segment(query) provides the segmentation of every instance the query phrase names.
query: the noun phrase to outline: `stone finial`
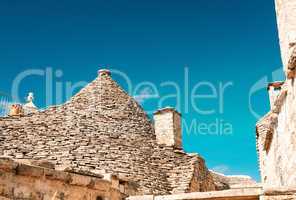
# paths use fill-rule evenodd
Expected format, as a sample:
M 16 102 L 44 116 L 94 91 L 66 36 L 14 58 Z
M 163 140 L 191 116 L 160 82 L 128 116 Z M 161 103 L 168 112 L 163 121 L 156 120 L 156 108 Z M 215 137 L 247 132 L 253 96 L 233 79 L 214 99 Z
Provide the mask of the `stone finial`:
M 102 69 L 98 71 L 98 75 L 101 76 L 110 76 L 111 75 L 111 71 L 107 69 Z
M 182 149 L 182 137 L 181 118 L 181 114 L 178 112 L 173 108 L 167 107 L 169 108 L 164 108 L 159 110 L 154 113 L 154 121 L 155 131 L 156 137 L 158 144 L 169 146 L 172 146 L 179 149 Z
M 27 103 L 23 106 L 24 110 L 24 113 L 27 114 L 33 113 L 37 111 L 38 110 L 33 101 L 34 101 L 34 94 L 31 92 L 30 92 L 27 97 Z
M 27 103 L 28 102 L 32 103 L 34 99 L 34 95 L 31 91 L 28 95 L 27 99 Z

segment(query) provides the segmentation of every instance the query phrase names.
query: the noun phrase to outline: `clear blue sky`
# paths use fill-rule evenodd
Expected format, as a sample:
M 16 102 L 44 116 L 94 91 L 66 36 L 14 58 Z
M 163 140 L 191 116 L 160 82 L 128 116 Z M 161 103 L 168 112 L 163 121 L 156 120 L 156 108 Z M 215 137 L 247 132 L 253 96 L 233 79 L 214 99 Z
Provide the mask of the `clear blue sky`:
M 184 88 L 184 66 L 188 66 L 190 79 L 191 91 L 193 86 L 202 81 L 210 82 L 217 88 L 219 82 L 226 83 L 232 81 L 233 85 L 226 90 L 224 101 L 224 112 L 205 115 L 201 115 L 192 109 L 187 114 L 184 110 L 184 94 L 181 103 L 183 116 L 187 123 L 194 121 L 207 124 L 213 123 L 217 118 L 233 125 L 233 131 L 232 135 L 184 134 L 184 148 L 189 152 L 199 152 L 205 159 L 209 167 L 228 174 L 247 174 L 259 180 L 257 158 L 255 144 L 255 124 L 257 120 L 251 113 L 249 109 L 248 97 L 252 86 L 262 78 L 266 77 L 272 82 L 271 73 L 281 67 L 281 63 L 275 17 L 274 4 L 273 0 L 177 0 L 151 0 L 147 1 L 129 0 L 92 0 L 78 1 L 72 0 L 28 1 L 2 0 L 0 4 L 0 60 L 1 74 L 0 91 L 10 93 L 12 82 L 17 75 L 27 69 L 44 69 L 51 66 L 54 70 L 63 70 L 63 76 L 53 79 L 63 84 L 67 81 L 75 82 L 80 81 L 92 81 L 95 77 L 100 64 L 110 64 L 113 68 L 122 71 L 128 75 L 134 85 L 147 80 L 158 85 L 161 97 L 173 92 L 172 88 L 161 88 L 160 84 L 165 81 L 173 81 Z M 36 98 L 36 104 L 40 107 L 45 107 L 45 79 L 39 76 L 31 76 L 22 82 L 19 95 L 24 97 L 28 91 L 34 91 Z M 252 96 L 252 106 L 261 116 L 269 110 L 269 104 L 266 90 L 262 89 Z M 217 110 L 218 99 L 207 99 L 197 102 L 205 109 L 213 108 Z M 142 104 L 148 111 L 157 109 L 155 102 L 148 100 Z M 209 93 L 209 88 L 203 88 L 199 93 Z M 174 100 L 169 100 L 164 104 L 174 106 Z M 117 76 L 113 77 L 123 83 Z

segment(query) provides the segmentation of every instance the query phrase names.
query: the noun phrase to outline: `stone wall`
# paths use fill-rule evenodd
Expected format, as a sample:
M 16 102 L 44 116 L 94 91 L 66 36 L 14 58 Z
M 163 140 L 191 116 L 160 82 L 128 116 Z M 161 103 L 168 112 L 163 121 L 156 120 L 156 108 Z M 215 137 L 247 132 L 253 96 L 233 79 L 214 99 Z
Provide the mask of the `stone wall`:
M 261 196 L 260 200 L 292 200 L 296 199 L 296 196 L 294 195 L 267 195 L 262 197 Z
M 295 68 L 295 59 L 293 63 L 293 59 L 292 57 L 294 53 L 294 58 L 296 57 L 295 52 L 296 54 L 295 47 L 296 49 L 295 43 L 296 45 L 296 14 L 295 9 L 296 11 L 296 1 L 294 0 L 277 0 L 275 1 L 276 7 L 277 19 L 278 23 L 278 27 L 280 42 L 282 58 L 285 69 L 286 70 L 288 76 L 289 71 L 295 71 L 295 69 L 288 69 L 291 68 Z
M 173 195 L 157 196 L 153 195 L 137 196 L 131 196 L 126 199 L 129 200 L 260 200 L 296 200 L 296 187 L 288 187 L 266 188 L 264 189 L 260 186 L 255 186 L 253 187 L 248 187 L 244 188 L 244 187 L 220 191 L 206 192 L 198 192 L 188 193 Z
M 133 196 L 126 199 L 129 200 L 259 200 L 259 199 L 262 194 L 262 190 L 259 186 L 254 188 L 244 188 L 228 190 L 223 191 L 205 192 L 191 193 L 174 195 L 160 196 L 147 195 L 145 196 Z
M 293 80 L 288 80 L 283 87 L 270 112 L 259 122 L 257 128 L 258 140 L 258 147 L 260 158 L 260 165 L 262 180 L 266 187 L 273 187 L 292 186 L 296 184 L 296 114 L 295 110 L 296 106 L 296 86 Z
M 296 192 L 295 188 L 287 187 L 283 187 L 279 188 L 267 188 L 265 189 L 263 194 L 260 200 L 292 200 L 296 199 Z
M 276 8 L 280 41 L 282 58 L 287 77 L 285 82 L 276 93 L 270 91 L 271 107 L 271 111 L 261 120 L 257 123 L 257 147 L 259 154 L 259 158 L 262 181 L 265 187 L 288 187 L 296 185 L 296 100 L 296 93 L 295 76 L 296 64 L 295 60 L 296 56 L 296 0 L 276 0 Z
M 17 199 L 40 200 L 95 200 L 99 199 L 110 200 L 120 200 L 125 197 L 120 191 L 119 179 L 111 175 L 109 180 L 104 180 L 102 176 L 98 175 L 89 176 L 61 171 L 57 171 L 53 169 L 45 168 L 19 163 L 9 159 L 2 158 L 0 161 L 0 199 Z
M 214 181 L 212 175 L 206 167 L 205 161 L 202 159 L 200 159 L 199 162 L 195 163 L 193 175 L 190 183 L 190 187 L 186 190 L 184 191 L 189 192 L 198 192 L 196 191 L 202 192 L 209 191 L 213 191 L 216 189 L 214 183 L 213 185 Z M 174 191 L 173 194 L 183 193 L 182 192 L 182 191 Z M 178 181 L 177 184 L 179 184 Z

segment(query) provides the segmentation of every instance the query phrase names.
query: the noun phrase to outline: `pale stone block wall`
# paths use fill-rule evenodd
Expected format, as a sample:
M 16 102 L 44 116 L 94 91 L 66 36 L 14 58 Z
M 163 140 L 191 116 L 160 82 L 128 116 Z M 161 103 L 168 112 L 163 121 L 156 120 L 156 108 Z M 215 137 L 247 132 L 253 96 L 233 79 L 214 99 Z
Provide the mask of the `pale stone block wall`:
M 156 112 L 154 115 L 154 124 L 156 137 L 158 144 L 160 144 L 168 146 L 173 146 L 177 148 L 182 148 L 181 117 L 181 116 L 178 112 L 171 108 L 166 108 Z
M 262 190 L 259 186 L 254 188 L 242 188 L 229 190 L 219 191 L 207 192 L 203 192 L 187 193 L 174 195 L 158 196 L 152 196 L 154 195 L 146 196 L 133 196 L 126 199 L 129 200 L 259 200 L 260 195 L 262 195 Z
M 119 180 L 115 178 L 111 178 L 109 181 L 99 177 L 83 175 L 50 169 L 27 165 L 25 164 L 17 163 L 9 159 L 0 159 L 0 199 L 24 199 L 33 200 L 54 200 L 58 199 L 65 200 L 96 200 L 100 199 L 107 200 L 120 200 L 124 197 L 119 188 Z
M 260 200 L 291 200 L 296 199 L 296 192 L 295 188 L 287 187 L 283 187 L 279 188 L 266 188 L 263 195 L 261 196 Z
M 263 196 L 259 199 L 262 200 L 292 200 L 296 199 L 296 196 L 294 195 L 277 195 L 273 196 Z
M 278 28 L 280 41 L 281 51 L 284 68 L 286 72 L 288 78 L 291 78 L 296 76 L 296 1 L 294 0 L 275 0 L 277 17 L 278 24 Z
M 270 130 L 269 129 L 264 137 L 264 131 L 259 131 L 258 147 L 260 156 L 260 161 L 262 180 L 265 187 L 273 187 L 292 186 L 296 185 L 296 112 L 296 85 L 293 80 L 288 80 L 285 85 L 285 86 L 274 105 L 271 112 L 266 119 Z M 266 146 L 266 142 L 271 144 Z
M 287 187 L 296 185 L 296 102 L 296 87 L 294 79 L 296 75 L 296 64 L 295 60 L 296 56 L 296 0 L 275 0 L 279 35 L 282 58 L 287 77 L 288 78 L 280 92 L 276 92 L 273 90 L 269 90 L 271 105 L 271 111 L 257 124 L 257 146 L 259 153 L 260 168 L 262 180 L 264 184 L 264 187 Z M 276 199 L 282 197 L 267 197 L 267 199 Z
M 295 48 L 296 36 L 296 1 L 294 0 L 277 0 L 275 1 L 276 7 L 277 19 L 278 23 L 278 27 L 280 42 L 282 58 L 285 68 L 287 71 L 287 67 L 291 54 L 291 50 L 294 46 Z
M 163 113 L 155 115 L 154 114 L 155 129 L 157 141 L 160 144 L 164 144 L 170 146 L 174 146 L 175 140 L 174 142 L 175 137 L 173 132 L 174 130 L 173 113 L 169 112 L 165 113 Z
M 182 119 L 181 114 L 180 114 L 177 112 L 175 112 L 173 118 L 175 138 L 175 146 L 181 149 L 182 149 Z

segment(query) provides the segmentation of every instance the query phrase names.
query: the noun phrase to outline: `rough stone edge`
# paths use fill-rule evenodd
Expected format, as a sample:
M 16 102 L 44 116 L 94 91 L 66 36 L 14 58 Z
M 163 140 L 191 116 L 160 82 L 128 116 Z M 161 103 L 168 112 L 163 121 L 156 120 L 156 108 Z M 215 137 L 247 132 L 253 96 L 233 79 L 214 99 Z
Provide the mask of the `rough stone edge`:
M 106 180 L 108 179 L 104 179 L 105 175 L 97 174 L 96 176 L 92 176 L 88 174 L 76 173 L 72 172 L 60 171 L 53 169 L 36 166 L 31 165 L 18 162 L 8 157 L 0 157 L 0 172 L 9 173 L 16 174 L 14 175 L 21 176 L 31 176 L 31 177 L 43 179 L 44 178 L 50 180 L 55 180 L 67 183 L 67 184 L 72 185 L 87 187 L 92 187 L 94 182 L 98 181 L 102 182 L 111 183 L 112 180 L 118 180 L 119 182 L 119 178 L 115 175 L 110 175 L 112 179 Z M 72 177 L 88 179 L 90 184 L 83 184 L 82 182 L 78 183 L 73 181 Z
M 281 86 L 281 90 L 273 104 L 271 110 L 262 118 L 257 122 L 256 127 L 256 146 L 258 157 L 259 167 L 259 171 L 262 172 L 262 165 L 261 167 L 262 158 L 260 154 L 260 148 L 259 139 L 265 133 L 260 132 L 261 129 L 258 128 L 262 127 L 266 127 L 266 131 L 270 133 L 272 135 L 266 136 L 272 141 L 274 135 L 274 131 L 275 125 L 276 125 L 278 120 L 278 116 L 285 101 L 288 93 L 288 85 L 287 87 L 288 82 L 286 80 Z M 265 137 L 264 148 L 263 150 L 268 150 L 268 144 L 266 144 L 267 141 Z
M 164 113 L 171 112 L 175 113 L 181 116 L 181 113 L 174 108 L 172 107 L 164 107 L 166 108 L 162 108 L 154 112 L 153 114 L 156 115 Z
M 287 77 L 288 79 L 292 79 L 296 77 L 296 44 L 294 43 L 292 44 L 291 45 L 291 52 L 290 57 L 288 61 L 287 73 Z
M 257 197 L 262 196 L 263 192 L 261 187 L 253 187 L 255 188 L 235 189 L 221 191 L 205 192 L 201 192 L 187 193 L 174 195 L 158 196 L 149 195 L 145 196 L 132 196 L 126 199 L 129 200 L 190 200 L 203 199 L 207 200 L 212 199 L 223 198 L 252 197 Z
M 287 195 L 295 195 L 296 193 L 296 187 L 279 187 L 275 188 L 269 187 L 268 188 L 264 188 L 264 195 L 266 196 L 270 196 Z

